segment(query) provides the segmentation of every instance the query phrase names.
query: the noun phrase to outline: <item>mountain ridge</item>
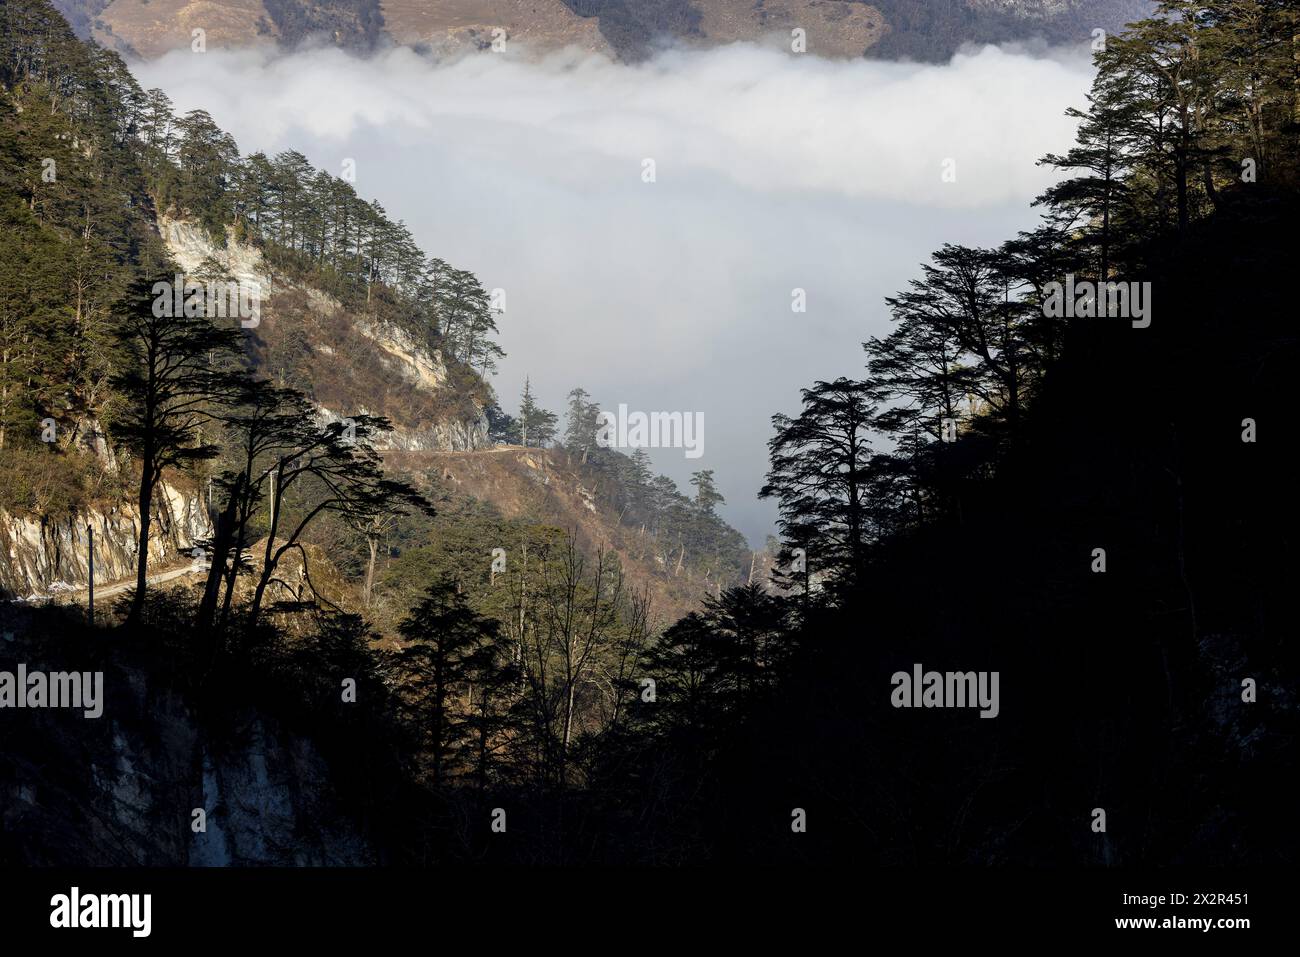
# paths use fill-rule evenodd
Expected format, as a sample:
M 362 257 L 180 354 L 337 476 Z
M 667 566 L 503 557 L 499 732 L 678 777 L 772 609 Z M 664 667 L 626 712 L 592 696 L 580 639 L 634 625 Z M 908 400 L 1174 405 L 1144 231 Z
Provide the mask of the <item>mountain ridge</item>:
M 203 29 L 209 46 L 238 46 L 270 42 L 289 49 L 306 42 L 331 44 L 364 54 L 390 42 L 437 55 L 496 49 L 515 42 L 543 51 L 569 47 L 630 60 L 642 59 L 667 42 L 709 46 L 735 42 L 764 42 L 772 37 L 788 48 L 795 28 L 803 31 L 806 52 L 837 58 L 871 56 L 943 61 L 965 43 L 992 43 L 1041 39 L 1051 43 L 1089 43 L 1094 28 L 1113 32 L 1153 10 L 1152 0 L 954 0 L 936 7 L 917 0 L 629 0 L 446 0 L 435 5 L 407 0 L 55 0 L 82 37 L 146 59 L 192 45 L 192 30 Z

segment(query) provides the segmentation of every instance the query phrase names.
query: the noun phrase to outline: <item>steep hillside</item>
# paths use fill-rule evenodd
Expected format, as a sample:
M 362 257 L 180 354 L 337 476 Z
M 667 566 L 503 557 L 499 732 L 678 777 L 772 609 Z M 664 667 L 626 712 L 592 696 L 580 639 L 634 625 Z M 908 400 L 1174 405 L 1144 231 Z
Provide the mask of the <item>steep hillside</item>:
M 543 49 L 555 49 L 571 46 L 584 50 L 612 54 L 613 49 L 601 33 L 596 19 L 581 17 L 559 0 L 454 0 L 433 4 L 419 0 L 379 0 L 386 35 L 398 43 L 427 48 L 437 53 L 490 47 L 496 30 L 504 30 L 507 39 Z
M 278 42 L 281 35 L 263 0 L 79 0 L 61 0 L 56 5 L 83 38 L 92 39 L 106 48 L 142 57 L 158 56 L 172 49 L 189 48 L 193 40 L 193 31 L 201 28 L 205 33 L 205 41 L 215 47 L 243 45 L 254 42 Z
M 0 645 L 0 668 L 59 669 L 72 662 L 103 672 L 98 718 L 79 721 L 74 732 L 57 709 L 29 708 L 7 714 L 0 735 L 0 864 L 39 866 L 353 866 L 374 863 L 376 855 L 342 792 L 349 787 L 311 736 L 314 729 L 289 714 L 252 703 L 244 693 L 205 695 L 173 676 L 156 659 L 85 628 L 75 615 L 52 609 L 33 610 L 0 605 L 0 626 L 8 639 Z M 192 832 L 193 809 L 205 810 L 204 830 Z
M 304 42 L 324 42 L 363 52 L 389 41 L 441 54 L 486 49 L 500 36 L 543 52 L 570 46 L 633 60 L 645 57 L 666 39 L 706 45 L 774 38 L 788 45 L 792 28 L 804 29 L 810 54 L 835 57 L 880 56 L 942 61 L 965 42 L 999 42 L 1039 37 L 1055 43 L 1085 43 L 1097 27 L 1113 33 L 1153 9 L 1151 0 L 880 0 L 869 4 L 858 0 L 441 0 L 433 4 L 422 0 L 111 0 L 56 0 L 81 36 L 91 36 L 103 45 L 148 57 L 191 44 L 191 30 L 202 27 L 211 46 L 238 46 L 270 41 L 291 47 Z
M 487 294 L 471 274 L 424 255 L 405 228 L 356 194 L 347 182 L 314 170 L 299 153 L 242 158 L 233 140 L 200 110 L 177 117 L 161 91 L 141 91 L 117 54 L 77 42 L 59 16 L 41 2 L 5 4 L 0 47 L 0 409 L 0 587 L 8 596 L 42 596 L 87 583 L 86 526 L 98 529 L 94 545 L 99 585 L 125 574 L 149 543 L 136 575 L 150 579 L 214 532 L 220 503 L 239 469 L 248 496 L 240 534 L 258 532 L 260 503 L 269 495 L 267 462 L 238 459 L 244 446 L 258 459 L 277 449 L 287 463 L 328 441 L 334 466 L 391 492 L 369 457 L 373 448 L 472 449 L 485 445 L 496 326 Z M 279 422 L 272 445 L 239 444 L 259 422 Z M 336 472 L 317 488 L 339 488 Z M 183 313 L 161 307 L 185 298 Z M 239 317 L 225 308 L 238 299 Z
M 56 515 L 15 515 L 0 507 L 0 593 L 32 601 L 83 591 L 90 578 L 90 564 L 93 559 L 96 581 L 102 596 L 105 584 L 132 580 L 139 527 L 138 510 L 128 504 L 104 505 Z M 150 538 L 150 565 L 160 568 L 191 561 L 191 551 L 212 532 L 203 497 L 187 484 L 180 489 L 165 485 L 159 498 L 158 519 Z
M 312 397 L 324 418 L 337 421 L 358 412 L 386 416 L 394 427 L 375 439 L 377 448 L 470 450 L 488 445 L 483 404 L 489 396 L 482 381 L 463 375 L 454 376 L 440 351 L 416 341 L 414 335 L 375 310 L 351 308 L 299 274 L 273 266 L 257 246 L 239 241 L 230 229 L 224 247 L 218 246 L 201 226 L 193 222 L 162 217 L 157 225 L 168 249 L 181 269 L 191 276 L 214 265 L 238 282 L 255 284 L 261 293 L 261 318 L 249 340 L 255 363 L 278 383 L 299 388 Z
M 784 45 L 789 45 L 792 30 L 797 28 L 805 31 L 807 52 L 822 56 L 857 57 L 879 42 L 888 30 L 886 19 L 877 7 L 861 3 L 841 2 L 837 0 L 771 0 L 765 2 L 729 2 L 698 3 L 700 15 L 699 32 L 704 43 L 720 43 L 761 40 L 772 35 Z
M 466 496 L 490 506 L 502 519 L 532 522 L 572 534 L 588 555 L 602 550 L 618 558 L 631 590 L 650 592 L 652 623 L 658 630 L 697 608 L 704 597 L 746 581 L 749 552 L 734 550 L 719 558 L 709 558 L 701 568 L 700 556 L 686 554 L 688 548 L 677 539 L 659 535 L 642 524 L 624 524 L 624 516 L 608 502 L 600 485 L 610 479 L 582 466 L 580 460 L 561 449 L 542 449 L 503 445 L 468 454 L 396 451 L 384 454 L 385 464 L 393 472 L 415 478 L 423 486 L 433 485 L 454 496 Z M 491 542 L 480 548 L 484 569 L 491 558 Z
M 272 500 L 278 517 L 305 523 L 290 539 L 293 547 L 324 546 L 351 581 L 375 574 L 378 558 L 427 547 L 436 534 L 454 534 L 455 512 L 435 530 L 409 515 L 382 536 L 363 527 L 389 505 L 400 515 L 402 495 L 392 487 L 362 508 L 356 498 L 328 499 L 344 467 L 355 478 L 382 482 L 374 452 L 389 453 L 388 472 L 480 503 L 502 519 L 573 534 L 583 552 L 617 557 L 636 591 L 648 589 L 663 624 L 694 608 L 702 596 L 744 581 L 754 560 L 740 535 L 715 515 L 713 501 L 690 499 L 636 458 L 593 447 L 595 406 L 571 410 L 563 448 L 499 452 L 487 414 L 506 422 L 488 381 L 502 352 L 494 341 L 497 312 L 475 276 L 422 252 L 405 226 L 356 194 L 349 182 L 313 169 L 298 152 L 242 157 L 235 143 L 201 110 L 176 117 L 162 92 L 139 90 L 116 55 L 89 50 L 67 38 L 54 48 L 67 58 L 65 82 L 96 97 L 90 119 L 24 108 L 46 81 L 24 72 L 24 51 L 12 48 L 0 112 L 11 229 L 3 237 L 12 294 L 0 301 L 0 329 L 15 343 L 0 370 L 0 502 L 9 554 L 0 556 L 0 587 L 21 597 L 83 586 L 89 576 L 81 528 L 97 525 L 96 562 L 100 587 L 127 575 L 146 502 L 156 502 L 147 575 L 170 574 L 181 553 L 222 538 L 219 511 L 239 527 L 233 560 L 264 570 Z M 250 315 L 217 317 L 249 380 L 239 385 L 202 384 L 200 370 L 212 364 L 211 342 L 198 351 L 195 374 L 173 388 L 209 391 L 178 399 L 180 412 L 167 422 L 141 425 L 134 419 L 150 377 L 131 380 L 113 371 L 157 352 L 158 338 L 141 351 L 122 317 L 158 315 L 156 298 L 130 291 L 177 283 L 187 289 L 249 293 Z M 296 486 L 304 497 L 280 502 L 271 476 L 328 442 L 331 428 L 340 436 L 330 467 Z M 33 1 L 13 10 L 11 37 L 56 35 L 47 8 Z M 128 443 L 146 427 L 176 443 L 169 458 L 145 467 L 146 445 Z M 61 157 L 58 177 L 44 185 L 23 174 L 49 155 Z M 109 274 L 111 281 L 86 285 L 89 264 Z M 236 575 L 223 586 L 227 595 L 249 596 Z M 190 490 L 182 506 L 169 500 L 176 486 Z M 66 342 L 58 351 L 35 348 L 42 341 Z M 119 99 L 100 92 L 118 87 L 130 94 Z M 407 609 L 390 607 L 390 625 Z M 355 595 L 340 603 L 356 611 Z

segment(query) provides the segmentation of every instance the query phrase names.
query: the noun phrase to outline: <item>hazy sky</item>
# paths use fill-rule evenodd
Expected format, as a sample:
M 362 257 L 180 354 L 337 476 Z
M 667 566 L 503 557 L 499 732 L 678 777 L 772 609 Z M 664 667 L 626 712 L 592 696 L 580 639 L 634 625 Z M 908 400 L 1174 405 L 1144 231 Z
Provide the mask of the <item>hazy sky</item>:
M 946 241 L 992 245 L 1035 223 L 1029 204 L 1053 175 L 1033 163 L 1043 153 L 1068 149 L 1074 129 L 1063 110 L 1081 105 L 1092 74 L 1088 51 L 973 50 L 942 66 L 820 59 L 739 45 L 706 51 L 671 51 L 636 67 L 571 53 L 537 59 L 488 52 L 437 65 L 399 48 L 364 60 L 330 49 L 284 56 L 265 51 L 174 53 L 134 68 L 142 84 L 167 90 L 179 112 L 203 107 L 248 152 L 298 148 L 316 165 L 338 175 L 346 158 L 356 161 L 356 190 L 406 222 L 425 251 L 478 274 L 484 285 L 507 293 L 500 342 L 508 353 L 494 386 L 512 414 L 525 375 L 543 404 L 560 413 L 570 388 L 582 385 L 604 408 L 703 414 L 703 457 L 688 460 L 681 450 L 652 450 L 655 465 L 686 489 L 690 472 L 711 467 L 728 502 L 722 513 L 758 545 L 772 528 L 776 506 L 758 500 L 773 412 L 797 410 L 799 389 L 818 379 L 862 375 L 862 341 L 890 326 L 882 298 L 904 287 L 928 253 Z M 793 289 L 806 290 L 807 313 L 791 311 Z M 654 160 L 655 182 L 643 181 L 644 160 Z M 956 181 L 943 181 L 944 161 L 952 160 Z

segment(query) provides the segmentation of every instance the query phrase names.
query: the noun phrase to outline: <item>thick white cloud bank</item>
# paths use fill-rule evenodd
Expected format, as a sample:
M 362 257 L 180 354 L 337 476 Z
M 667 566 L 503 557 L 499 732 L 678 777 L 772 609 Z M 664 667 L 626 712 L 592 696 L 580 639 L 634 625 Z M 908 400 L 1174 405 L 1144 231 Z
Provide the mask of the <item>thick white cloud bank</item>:
M 826 60 L 739 45 L 707 51 L 672 51 L 633 67 L 595 56 L 557 55 L 539 61 L 485 53 L 438 65 L 400 48 L 363 60 L 331 49 L 279 56 L 266 51 L 175 53 L 134 68 L 143 86 L 164 88 L 180 111 L 203 108 L 249 152 L 299 149 L 318 166 L 337 174 L 353 159 L 358 192 L 407 223 L 426 252 L 477 272 L 486 287 L 506 290 L 501 342 L 509 354 L 494 385 L 512 413 L 525 375 L 548 407 L 560 411 L 569 388 L 581 384 L 605 408 L 702 413 L 705 454 L 688 460 L 680 450 L 652 451 L 656 466 L 685 485 L 691 470 L 713 468 L 729 503 L 722 512 L 757 544 L 772 528 L 774 505 L 754 498 L 764 476 L 771 413 L 797 409 L 799 389 L 817 379 L 862 375 L 862 341 L 890 326 L 882 298 L 904 287 L 928 253 L 946 241 L 993 245 L 1035 222 L 1029 204 L 1054 175 L 1034 162 L 1046 152 L 1066 150 L 1075 130 L 1064 109 L 1081 105 L 1093 72 L 1086 50 L 1035 54 L 989 47 L 958 55 L 946 66 Z M 807 312 L 791 311 L 794 289 L 806 291 Z M 646 159 L 654 162 L 654 182 L 644 177 Z

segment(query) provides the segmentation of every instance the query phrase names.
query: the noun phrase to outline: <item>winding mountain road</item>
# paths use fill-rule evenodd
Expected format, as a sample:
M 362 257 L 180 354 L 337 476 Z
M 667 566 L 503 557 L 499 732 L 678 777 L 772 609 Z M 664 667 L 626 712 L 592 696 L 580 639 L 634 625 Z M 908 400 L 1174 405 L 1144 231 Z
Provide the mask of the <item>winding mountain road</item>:
M 34 594 L 24 599 L 28 602 L 52 601 L 64 604 L 74 603 L 88 605 L 89 589 L 83 586 L 44 594 Z M 206 574 L 203 570 L 196 571 L 192 560 L 182 564 L 173 566 L 148 576 L 147 581 L 149 586 L 165 583 L 192 574 L 198 576 Z M 136 581 L 134 575 L 124 579 L 102 583 L 97 582 L 95 588 L 96 601 L 113 597 L 134 588 Z

